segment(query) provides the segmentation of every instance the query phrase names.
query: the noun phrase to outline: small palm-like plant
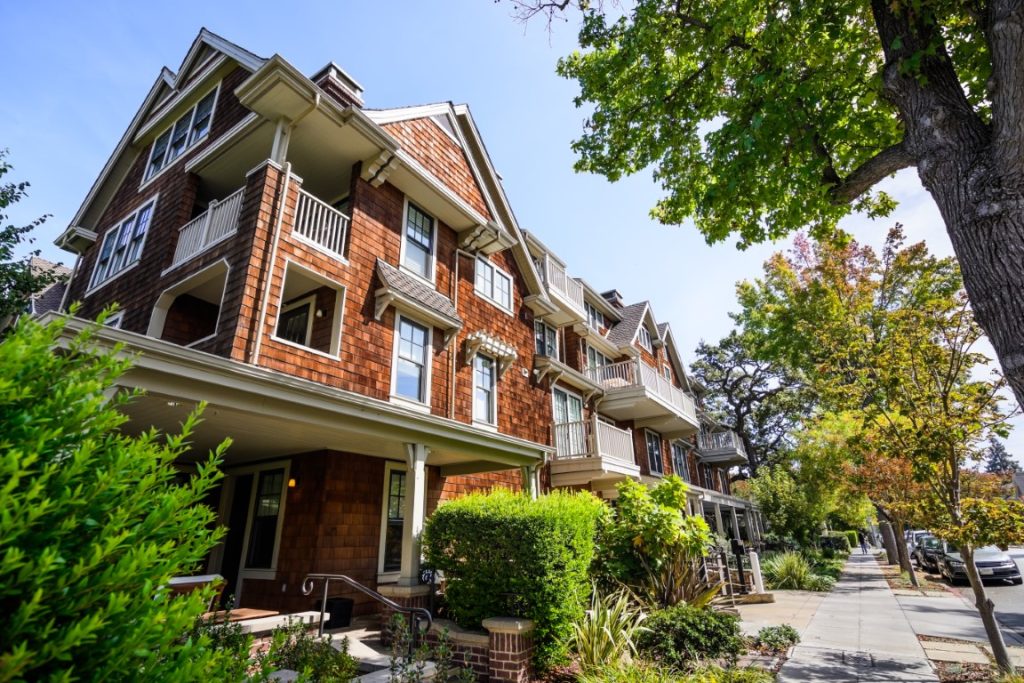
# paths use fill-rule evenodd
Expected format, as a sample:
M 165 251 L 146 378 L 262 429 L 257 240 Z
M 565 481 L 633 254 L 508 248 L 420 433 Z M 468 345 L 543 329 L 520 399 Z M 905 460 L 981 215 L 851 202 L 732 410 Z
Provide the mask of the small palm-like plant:
M 636 651 L 635 640 L 645 629 L 641 624 L 647 616 L 636 607 L 625 590 L 602 595 L 595 589 L 592 594 L 590 609 L 578 620 L 573 623 L 568 645 L 576 652 L 582 672 L 593 672 L 602 667 L 630 661 Z
M 812 565 L 804 556 L 797 552 L 786 552 L 766 559 L 762 564 L 763 576 L 771 589 L 784 589 L 822 591 L 827 591 L 831 589 L 833 583 L 830 578 L 816 574 Z

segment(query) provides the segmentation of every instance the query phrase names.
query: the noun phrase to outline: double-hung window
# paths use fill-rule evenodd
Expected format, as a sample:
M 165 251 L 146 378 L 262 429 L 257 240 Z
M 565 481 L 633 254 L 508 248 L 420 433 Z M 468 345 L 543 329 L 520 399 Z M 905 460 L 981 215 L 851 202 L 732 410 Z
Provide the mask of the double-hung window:
M 648 459 L 651 474 L 663 474 L 662 449 L 662 443 L 660 434 L 645 429 L 645 434 Z
M 139 260 L 146 234 L 150 225 L 155 199 L 142 206 L 106 233 L 92 277 L 90 286 L 94 287 L 108 280 Z
M 474 390 L 473 417 L 474 421 L 494 425 L 497 421 L 497 369 L 495 360 L 485 355 L 479 353 L 474 357 L 473 366 L 473 380 Z
M 477 258 L 475 285 L 477 293 L 506 311 L 511 312 L 512 308 L 512 277 L 484 258 Z
M 411 203 L 407 203 L 406 222 L 403 243 L 402 265 L 411 272 L 423 278 L 430 280 L 434 280 L 435 228 L 434 219 Z
M 385 573 L 396 572 L 401 569 L 402 549 L 402 542 L 404 523 L 406 492 L 406 472 L 398 469 L 388 468 L 385 483 L 385 511 L 384 530 L 380 570 Z
M 687 463 L 687 447 L 682 441 L 674 441 L 671 446 L 673 470 L 676 475 L 689 482 L 690 478 Z
M 245 567 L 257 569 L 269 569 L 273 567 L 273 563 L 284 488 L 284 468 L 259 471 L 253 506 Z
M 282 306 L 282 310 L 278 317 L 276 336 L 281 339 L 304 346 L 309 346 L 312 329 L 315 295 Z
M 535 340 L 536 354 L 538 355 L 558 359 L 558 337 L 556 329 L 540 321 L 535 321 Z
M 394 372 L 395 376 L 393 391 L 396 396 L 421 403 L 428 403 L 428 389 L 430 354 L 430 328 L 417 323 L 399 315 L 396 333 L 396 355 Z
M 641 326 L 638 335 L 638 342 L 642 347 L 652 353 L 653 353 L 653 346 L 650 332 L 646 326 Z
M 154 140 L 146 170 L 147 180 L 178 158 L 191 147 L 206 137 L 209 133 L 218 91 L 216 87 L 192 108 L 186 112 L 167 130 Z
M 610 359 L 593 347 L 588 345 L 587 348 L 587 368 L 600 368 L 611 364 Z
M 603 313 L 590 303 L 585 301 L 585 310 L 587 318 L 587 324 L 591 329 L 600 332 L 602 329 L 608 327 Z

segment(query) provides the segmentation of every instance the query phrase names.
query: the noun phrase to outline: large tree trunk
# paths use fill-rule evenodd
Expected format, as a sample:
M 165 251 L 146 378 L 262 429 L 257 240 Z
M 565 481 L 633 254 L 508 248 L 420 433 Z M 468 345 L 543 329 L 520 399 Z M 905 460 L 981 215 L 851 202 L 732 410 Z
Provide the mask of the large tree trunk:
M 887 0 L 872 0 L 872 9 L 886 59 L 883 76 L 886 97 L 899 109 L 906 133 L 898 150 L 915 164 L 921 181 L 937 204 L 954 249 L 974 315 L 992 343 L 1004 373 L 1019 403 L 1024 404 L 1024 274 L 1024 72 L 1019 65 L 1024 57 L 1024 10 L 1017 1 L 991 0 L 984 21 L 992 59 L 991 94 L 991 122 L 983 121 L 966 97 L 939 31 L 915 13 L 899 10 Z M 923 54 L 932 55 L 920 61 L 919 73 L 904 68 L 906 64 Z
M 898 564 L 899 560 L 898 551 L 896 545 L 895 536 L 891 524 L 887 519 L 883 519 L 883 514 L 880 510 L 879 515 L 879 526 L 883 544 L 886 552 L 887 560 L 887 564 L 892 565 Z
M 975 599 L 975 603 L 984 625 L 997 665 L 1005 672 L 1013 672 L 1013 666 L 1001 631 L 995 617 L 994 604 L 987 596 L 984 586 L 974 562 L 974 549 L 970 547 L 961 547 L 961 554 Z
M 911 583 L 916 589 L 920 586 L 910 558 L 905 537 L 905 525 L 898 517 L 895 521 L 895 538 L 901 569 L 907 573 Z

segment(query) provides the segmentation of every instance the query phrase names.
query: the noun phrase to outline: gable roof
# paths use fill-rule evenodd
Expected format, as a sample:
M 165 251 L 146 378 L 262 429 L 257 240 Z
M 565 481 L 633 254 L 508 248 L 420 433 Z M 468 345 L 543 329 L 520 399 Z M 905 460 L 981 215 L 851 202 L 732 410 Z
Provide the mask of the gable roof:
M 202 27 L 176 73 L 164 66 L 151 87 L 125 132 L 94 182 L 65 232 L 54 241 L 58 246 L 62 246 L 65 234 L 81 224 L 100 191 L 116 168 L 120 166 L 122 171 L 127 171 L 120 162 L 155 105 L 168 103 L 176 90 L 188 80 L 200 55 L 209 54 L 206 50 L 216 50 L 251 71 L 258 69 L 266 60 Z
M 657 329 L 656 323 L 651 312 L 649 302 L 644 301 L 626 306 L 618 310 L 621 320 L 606 334 L 606 339 L 620 348 L 630 346 L 636 337 L 640 327 L 648 317 Z

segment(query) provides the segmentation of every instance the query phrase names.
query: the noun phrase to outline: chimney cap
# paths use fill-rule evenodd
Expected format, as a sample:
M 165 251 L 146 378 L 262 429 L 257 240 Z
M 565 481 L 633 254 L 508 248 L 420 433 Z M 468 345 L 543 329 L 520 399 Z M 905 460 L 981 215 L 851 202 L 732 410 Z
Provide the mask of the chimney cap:
M 620 292 L 616 289 L 612 289 L 601 293 L 602 297 L 611 304 L 619 308 L 623 307 L 623 298 Z

